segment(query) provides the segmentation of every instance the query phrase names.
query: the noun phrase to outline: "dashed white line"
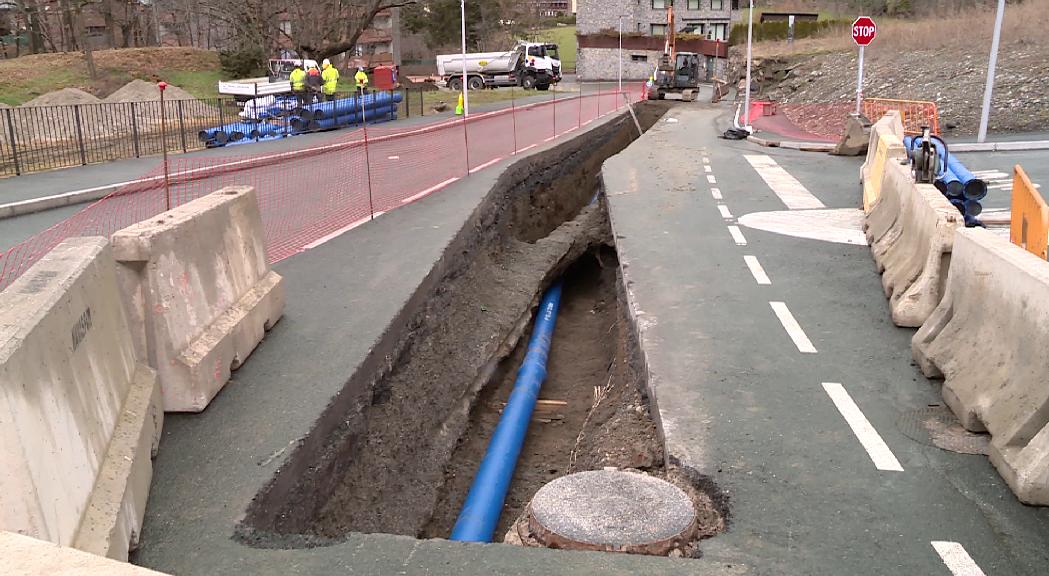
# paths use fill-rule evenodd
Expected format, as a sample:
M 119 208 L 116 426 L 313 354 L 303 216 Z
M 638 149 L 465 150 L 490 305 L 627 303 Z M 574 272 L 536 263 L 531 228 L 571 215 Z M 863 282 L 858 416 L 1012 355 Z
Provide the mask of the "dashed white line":
M 717 200 L 722 200 L 723 198 L 722 194 L 720 190 L 721 189 L 714 187 L 716 188 L 711 188 L 711 193 L 714 199 Z
M 426 196 L 443 188 L 459 180 L 459 177 L 453 177 L 412 196 L 406 198 L 401 201 L 403 204 L 407 204 Z
M 554 135 L 545 139 L 544 138 L 544 142 L 549 142 L 559 137 L 558 133 Z
M 878 470 L 903 472 L 902 466 L 873 426 L 855 403 L 851 397 L 840 383 L 823 383 L 823 387 L 866 451 Z
M 752 255 L 745 255 L 744 258 L 745 262 L 758 285 L 772 285 L 771 281 L 756 257 Z
M 395 155 L 393 156 L 388 156 L 388 160 L 399 160 L 400 158 L 401 157 Z
M 717 182 L 715 176 L 711 174 L 709 174 L 706 176 L 708 183 L 712 184 L 716 184 Z
M 517 155 L 518 154 L 525 152 L 538 146 L 538 144 L 532 144 L 517 151 Z
M 787 307 L 785 303 L 781 302 L 770 302 L 770 305 L 786 331 L 800 352 L 805 353 L 817 353 L 817 351 L 801 327 Z
M 710 162 L 709 158 L 708 157 L 704 157 L 703 156 L 702 161 L 705 164 L 709 164 Z
M 329 234 L 310 243 L 303 247 L 303 251 L 309 250 L 317 247 L 353 229 L 371 220 L 371 216 L 362 218 L 347 225 Z
M 469 173 L 472 174 L 484 169 L 495 164 L 503 159 L 502 157 L 497 157 L 497 158 L 476 167 L 470 170 Z
M 966 551 L 962 545 L 956 542 L 944 541 L 933 541 L 931 544 L 939 555 L 944 563 L 954 576 L 985 576 L 985 574 Z
M 736 245 L 743 246 L 747 245 L 747 242 L 744 236 L 738 226 L 728 226 L 728 229 Z
M 723 204 L 718 204 L 718 209 L 723 219 L 732 219 L 733 217 L 727 206 Z
M 704 171 L 707 173 L 711 173 L 712 171 L 712 167 L 708 165 L 704 165 Z
M 777 196 L 784 202 L 788 209 L 816 209 L 825 208 L 824 204 L 812 194 L 796 179 L 770 157 L 766 155 L 744 155 L 745 158 Z

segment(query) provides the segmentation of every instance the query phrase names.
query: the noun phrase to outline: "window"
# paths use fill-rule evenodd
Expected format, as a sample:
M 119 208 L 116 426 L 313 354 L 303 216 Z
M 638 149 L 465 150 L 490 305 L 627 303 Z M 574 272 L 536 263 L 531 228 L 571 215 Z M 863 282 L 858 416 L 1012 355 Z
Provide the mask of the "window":
M 711 10 L 720 11 L 724 9 L 724 0 L 711 0 Z
M 653 36 L 665 36 L 667 31 L 667 24 L 650 24 L 650 34 Z
M 716 40 L 725 41 L 727 38 L 728 23 L 714 23 L 709 26 L 707 33 L 708 40 Z
M 279 29 L 286 35 L 290 36 L 292 32 L 291 21 L 286 20 L 279 22 Z
M 651 5 L 653 9 L 659 9 L 661 10 L 666 8 L 666 0 L 651 0 Z
M 647 55 L 641 54 L 632 54 L 630 59 L 634 62 L 646 62 L 649 60 L 648 59 Z
M 687 10 L 700 10 L 701 8 L 700 6 L 701 0 L 687 0 Z
M 686 25 L 680 32 L 684 34 L 690 34 L 701 35 L 701 36 L 705 34 L 705 25 L 702 23 L 687 23 Z

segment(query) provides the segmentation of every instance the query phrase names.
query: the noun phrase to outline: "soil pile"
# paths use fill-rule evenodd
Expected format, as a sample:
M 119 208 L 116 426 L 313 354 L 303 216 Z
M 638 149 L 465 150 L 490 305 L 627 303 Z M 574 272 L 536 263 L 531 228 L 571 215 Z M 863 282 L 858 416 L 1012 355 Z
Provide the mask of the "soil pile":
M 60 90 L 55 91 L 44 94 L 22 105 L 26 107 L 56 106 L 71 105 L 96 104 L 102 101 L 91 94 L 76 88 L 65 88 Z
M 129 82 L 122 87 L 105 98 L 104 101 L 110 103 L 121 103 L 138 102 L 159 101 L 159 90 L 156 83 L 136 79 Z M 169 84 L 165 91 L 165 101 L 186 100 L 197 100 L 190 93 L 179 87 Z

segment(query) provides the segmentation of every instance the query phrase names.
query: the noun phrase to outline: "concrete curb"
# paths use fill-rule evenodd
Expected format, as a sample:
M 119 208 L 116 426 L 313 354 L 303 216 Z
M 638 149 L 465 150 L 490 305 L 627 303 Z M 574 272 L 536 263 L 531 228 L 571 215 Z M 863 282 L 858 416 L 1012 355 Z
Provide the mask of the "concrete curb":
M 1028 141 L 985 143 L 968 143 L 948 144 L 949 152 L 986 152 L 1019 151 L 1049 150 L 1049 140 L 1043 140 L 1039 141 Z
M 778 147 L 803 151 L 822 152 L 828 152 L 834 149 L 835 145 L 830 143 L 795 141 L 780 141 L 768 139 L 752 135 L 747 138 L 747 140 L 764 147 Z
M 0 205 L 0 220 L 44 211 L 98 200 L 126 185 L 141 182 L 137 180 L 117 183 L 55 195 L 9 203 Z

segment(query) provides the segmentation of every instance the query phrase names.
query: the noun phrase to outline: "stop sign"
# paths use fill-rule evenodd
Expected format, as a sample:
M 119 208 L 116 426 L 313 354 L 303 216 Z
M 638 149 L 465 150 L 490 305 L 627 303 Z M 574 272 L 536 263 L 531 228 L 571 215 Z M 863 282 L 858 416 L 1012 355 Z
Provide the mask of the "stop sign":
M 864 46 L 869 45 L 875 38 L 877 31 L 877 27 L 875 23 L 870 17 L 863 16 L 857 18 L 852 25 L 852 38 L 857 45 Z

